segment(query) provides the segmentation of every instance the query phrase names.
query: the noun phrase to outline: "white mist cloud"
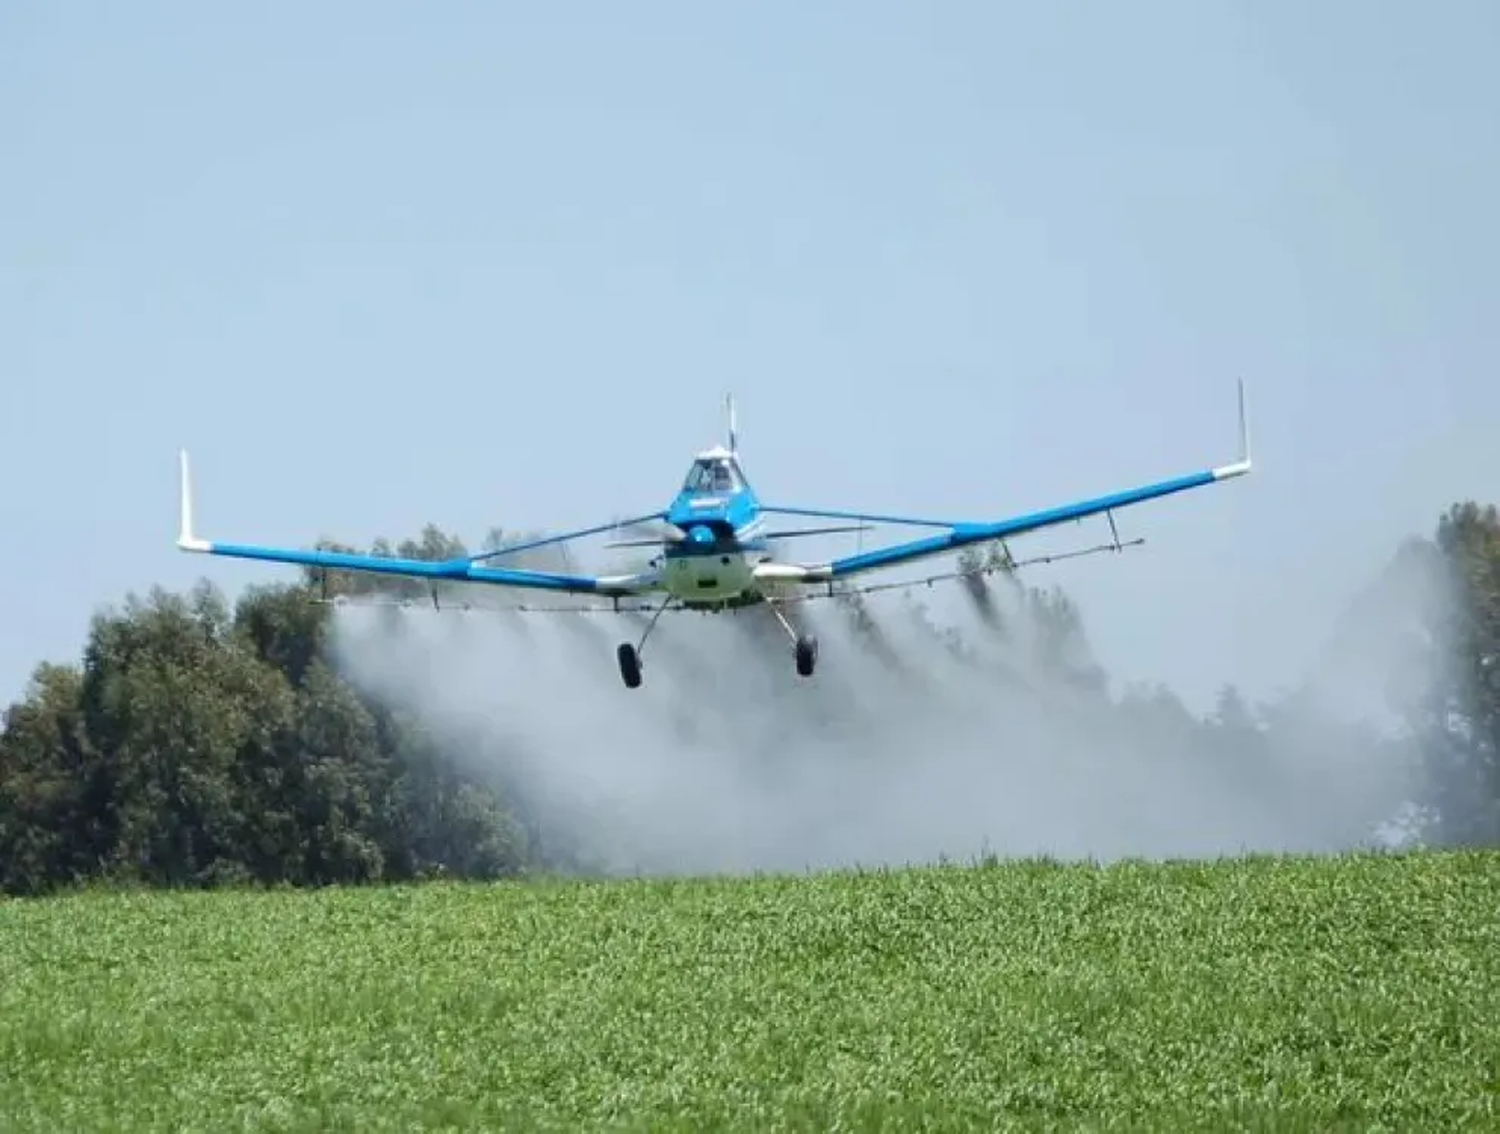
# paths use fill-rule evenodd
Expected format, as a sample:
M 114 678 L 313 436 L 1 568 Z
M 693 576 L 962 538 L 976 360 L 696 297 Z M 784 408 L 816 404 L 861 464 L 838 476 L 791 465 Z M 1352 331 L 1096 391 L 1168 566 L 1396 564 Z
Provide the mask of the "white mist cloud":
M 1317 722 L 1283 729 L 1275 752 L 1215 751 L 1208 733 L 1185 718 L 1163 723 L 1146 711 L 1128 712 L 1050 676 L 1030 660 L 1025 619 L 1008 587 L 993 590 L 1012 639 L 1001 639 L 956 586 L 921 592 L 941 617 L 931 621 L 897 593 L 866 600 L 879 634 L 856 633 L 852 613 L 827 601 L 802 608 L 823 642 L 817 676 L 797 678 L 787 636 L 763 608 L 724 615 L 667 614 L 645 647 L 645 684 L 627 691 L 616 672 L 615 645 L 638 637 L 645 619 L 634 615 L 343 609 L 336 616 L 334 642 L 341 667 L 352 680 L 393 704 L 412 709 L 469 760 L 503 776 L 546 829 L 548 842 L 578 845 L 608 870 L 655 872 L 777 870 L 967 859 L 986 852 L 1099 858 L 1196 856 L 1257 850 L 1331 850 L 1370 838 L 1373 823 L 1400 805 L 1405 771 Z M 946 630 L 961 631 L 964 657 L 944 640 Z

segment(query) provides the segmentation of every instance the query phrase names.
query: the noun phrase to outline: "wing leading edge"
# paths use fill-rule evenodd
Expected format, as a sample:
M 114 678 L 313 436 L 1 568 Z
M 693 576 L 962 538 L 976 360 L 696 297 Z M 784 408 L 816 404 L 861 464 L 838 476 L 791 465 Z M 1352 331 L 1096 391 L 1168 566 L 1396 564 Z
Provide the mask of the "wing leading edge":
M 282 548 L 205 540 L 195 533 L 188 454 L 180 451 L 180 525 L 177 545 L 181 550 L 202 554 L 320 568 L 458 582 L 466 582 L 612 597 L 631 595 L 654 589 L 659 584 L 655 573 L 610 576 L 596 576 L 480 566 L 481 560 L 566 540 L 616 526 L 610 525 L 551 537 L 468 557 L 431 561 L 320 550 Z
M 913 540 L 831 560 L 820 565 L 765 564 L 759 574 L 770 580 L 822 582 L 890 567 L 959 550 L 970 545 L 989 542 L 1101 514 L 1248 474 L 1252 470 L 1243 380 L 1238 386 L 1240 458 L 1232 463 L 998 521 L 945 523 L 925 520 L 897 519 L 899 523 L 920 523 L 947 528 L 942 534 Z M 791 508 L 778 510 L 804 515 L 825 515 L 853 519 L 876 519 L 851 512 L 826 512 Z

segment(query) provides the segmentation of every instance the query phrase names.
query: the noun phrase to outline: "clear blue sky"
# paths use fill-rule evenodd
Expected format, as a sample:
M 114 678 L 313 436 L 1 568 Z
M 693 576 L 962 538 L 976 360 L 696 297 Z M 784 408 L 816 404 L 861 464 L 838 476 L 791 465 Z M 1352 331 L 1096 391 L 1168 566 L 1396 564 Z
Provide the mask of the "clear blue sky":
M 8 4 L 0 18 L 0 532 L 0 694 L 18 693 L 37 659 L 76 659 L 93 610 L 158 582 L 178 588 L 207 573 L 228 589 L 292 573 L 175 551 L 176 448 L 194 452 L 202 534 L 267 543 L 409 535 L 429 520 L 476 541 L 490 525 L 566 527 L 666 503 L 693 450 L 719 439 L 721 391 L 738 391 L 746 466 L 763 495 L 786 501 L 990 518 L 1234 457 L 1233 379 L 1248 378 L 1258 471 L 1252 478 L 1136 510 L 1126 521 L 1145 549 L 1050 570 L 1082 603 L 1100 654 L 1118 676 L 1168 680 L 1196 701 L 1223 679 L 1263 694 L 1296 677 L 1332 612 L 1395 545 L 1457 497 L 1500 498 L 1499 196 L 1500 6 L 1480 0 L 1424 5 L 1277 2 L 654 5 L 168 4 Z

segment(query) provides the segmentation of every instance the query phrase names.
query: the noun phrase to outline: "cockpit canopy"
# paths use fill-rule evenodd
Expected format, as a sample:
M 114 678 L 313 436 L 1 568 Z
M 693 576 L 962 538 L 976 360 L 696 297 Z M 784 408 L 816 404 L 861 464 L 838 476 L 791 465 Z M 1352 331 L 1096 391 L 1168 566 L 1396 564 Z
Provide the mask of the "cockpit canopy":
M 695 460 L 683 484 L 683 492 L 695 494 L 724 494 L 736 492 L 743 487 L 744 482 L 736 463 L 732 457 L 712 456 L 702 456 Z

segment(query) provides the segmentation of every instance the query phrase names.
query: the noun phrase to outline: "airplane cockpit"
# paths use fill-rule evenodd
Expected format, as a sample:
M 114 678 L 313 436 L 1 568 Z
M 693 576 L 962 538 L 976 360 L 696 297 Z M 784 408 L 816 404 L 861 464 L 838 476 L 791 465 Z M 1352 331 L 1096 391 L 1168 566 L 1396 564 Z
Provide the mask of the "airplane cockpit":
M 699 457 L 688 472 L 682 491 L 695 494 L 724 494 L 736 492 L 743 486 L 743 478 L 731 457 Z

